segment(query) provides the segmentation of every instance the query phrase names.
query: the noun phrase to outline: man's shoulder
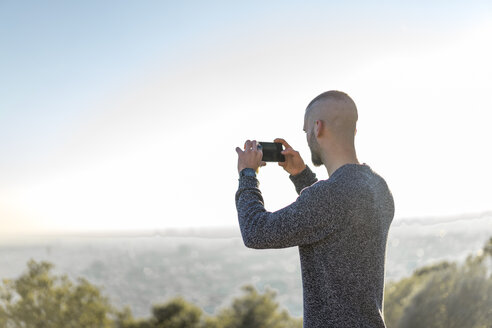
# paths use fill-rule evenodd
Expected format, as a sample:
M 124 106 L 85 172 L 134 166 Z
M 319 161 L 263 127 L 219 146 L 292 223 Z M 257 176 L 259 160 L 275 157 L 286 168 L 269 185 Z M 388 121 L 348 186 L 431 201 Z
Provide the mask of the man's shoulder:
M 339 191 L 337 190 L 342 186 L 341 182 L 334 179 L 323 179 L 317 181 L 311 185 L 301 190 L 300 194 L 309 197 L 325 197 L 329 195 L 335 194 Z
M 326 182 L 325 187 L 331 189 L 335 189 L 340 192 L 347 192 L 352 195 L 354 194 L 369 192 L 374 192 L 377 190 L 384 190 L 389 189 L 384 178 L 372 169 L 371 167 L 364 163 L 365 164 L 347 164 L 339 168 Z
M 327 179 L 319 180 L 303 190 L 304 191 L 310 190 L 312 192 L 328 191 L 333 190 L 339 191 L 341 190 L 362 189 L 376 185 L 383 185 L 387 187 L 386 183 L 383 177 L 376 172 L 367 164 L 346 164 L 339 168 Z
M 333 178 L 334 181 L 338 181 L 343 180 L 344 182 L 351 181 L 358 181 L 379 179 L 380 180 L 384 180 L 381 175 L 380 175 L 375 171 L 367 164 L 363 163 L 364 164 L 346 164 L 336 170 L 334 174 L 327 180 L 331 180 Z

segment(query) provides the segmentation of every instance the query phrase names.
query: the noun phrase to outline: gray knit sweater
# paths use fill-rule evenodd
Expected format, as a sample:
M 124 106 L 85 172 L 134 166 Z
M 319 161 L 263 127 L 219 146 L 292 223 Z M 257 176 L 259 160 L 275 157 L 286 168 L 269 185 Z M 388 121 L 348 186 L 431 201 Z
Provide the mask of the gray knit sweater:
M 248 176 L 239 178 L 239 186 L 235 198 L 241 232 L 244 243 L 247 247 L 260 249 L 299 246 L 303 288 L 304 328 L 326 327 L 385 327 L 383 316 L 383 297 L 386 247 L 388 231 L 394 215 L 394 204 L 392 195 L 385 181 L 366 164 L 346 164 L 339 168 L 326 180 L 317 181 L 315 174 L 308 167 L 296 176 L 290 176 L 299 195 L 295 202 L 275 212 L 266 211 L 257 178 Z

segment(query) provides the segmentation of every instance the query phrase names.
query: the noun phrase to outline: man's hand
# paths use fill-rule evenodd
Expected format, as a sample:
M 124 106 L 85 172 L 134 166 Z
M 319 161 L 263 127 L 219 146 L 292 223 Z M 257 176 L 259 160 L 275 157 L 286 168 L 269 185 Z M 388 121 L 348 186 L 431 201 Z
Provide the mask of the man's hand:
M 284 139 L 280 138 L 275 138 L 274 142 L 282 143 L 285 148 L 282 153 L 285 157 L 285 162 L 278 162 L 278 165 L 283 167 L 285 171 L 292 175 L 296 175 L 302 172 L 306 167 L 306 166 L 298 151 L 295 151 Z
M 242 151 L 239 147 L 236 147 L 236 151 L 238 154 L 238 172 L 245 168 L 252 168 L 258 173 L 260 166 L 265 166 L 267 163 L 261 160 L 263 155 L 262 150 L 257 148 L 257 144 L 256 140 L 252 141 L 248 140 L 245 142 L 244 149 L 246 150 Z

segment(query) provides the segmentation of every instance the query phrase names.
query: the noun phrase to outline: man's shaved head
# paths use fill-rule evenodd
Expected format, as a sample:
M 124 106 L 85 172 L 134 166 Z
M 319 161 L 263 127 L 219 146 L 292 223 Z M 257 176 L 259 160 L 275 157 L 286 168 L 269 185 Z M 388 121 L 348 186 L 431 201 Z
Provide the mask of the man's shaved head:
M 307 106 L 305 114 L 305 124 L 304 128 L 307 133 L 307 128 L 311 128 L 315 121 L 320 120 L 325 124 L 326 128 L 330 129 L 335 135 L 342 137 L 353 137 L 355 132 L 356 124 L 358 117 L 357 109 L 355 103 L 347 94 L 340 91 L 327 91 L 314 98 Z
M 307 108 L 309 108 L 316 102 L 322 100 L 330 99 L 338 101 L 344 101 L 353 103 L 355 107 L 355 105 L 354 101 L 345 93 L 340 91 L 332 90 L 331 91 L 327 91 L 323 93 L 322 93 L 316 97 L 308 104 Z
M 304 124 L 304 131 L 307 133 L 308 143 L 312 153 L 313 164 L 319 166 L 323 164 L 321 156 L 322 150 L 320 143 L 329 143 L 332 150 L 341 150 L 355 152 L 354 145 L 354 140 L 358 115 L 356 106 L 353 100 L 345 93 L 338 91 L 328 91 L 319 95 L 312 100 L 306 108 Z

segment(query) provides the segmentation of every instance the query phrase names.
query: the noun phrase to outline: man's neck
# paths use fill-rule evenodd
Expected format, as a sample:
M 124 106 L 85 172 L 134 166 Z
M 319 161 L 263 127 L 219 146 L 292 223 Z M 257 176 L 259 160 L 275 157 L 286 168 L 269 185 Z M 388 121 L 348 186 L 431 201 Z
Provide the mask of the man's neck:
M 332 160 L 323 161 L 328 173 L 328 176 L 331 176 L 337 169 L 346 164 L 360 164 L 355 154 L 352 155 L 340 156 L 335 157 L 334 156 Z

